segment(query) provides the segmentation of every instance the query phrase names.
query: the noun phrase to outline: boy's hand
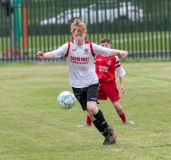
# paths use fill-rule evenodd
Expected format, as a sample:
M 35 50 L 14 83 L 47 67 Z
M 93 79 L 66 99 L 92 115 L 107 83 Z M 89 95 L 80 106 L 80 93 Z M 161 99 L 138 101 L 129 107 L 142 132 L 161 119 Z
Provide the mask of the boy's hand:
M 120 51 L 120 56 L 124 57 L 122 58 L 127 58 L 129 53 L 126 51 Z
M 42 59 L 44 56 L 44 52 L 40 51 L 38 51 L 37 54 L 37 58 Z
M 123 85 L 120 85 L 120 87 L 123 95 L 125 93 L 125 89 Z

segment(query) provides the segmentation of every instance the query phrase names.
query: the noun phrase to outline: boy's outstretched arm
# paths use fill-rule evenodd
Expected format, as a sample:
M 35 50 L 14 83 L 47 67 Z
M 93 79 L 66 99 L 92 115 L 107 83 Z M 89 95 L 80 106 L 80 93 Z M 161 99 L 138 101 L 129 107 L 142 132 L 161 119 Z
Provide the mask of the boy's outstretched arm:
M 119 55 L 124 58 L 127 58 L 129 53 L 127 51 L 119 50 L 112 49 L 112 53 L 114 56 Z
M 37 54 L 37 58 L 42 59 L 50 59 L 54 58 L 54 56 L 52 52 L 47 52 L 45 53 L 41 51 L 38 51 Z

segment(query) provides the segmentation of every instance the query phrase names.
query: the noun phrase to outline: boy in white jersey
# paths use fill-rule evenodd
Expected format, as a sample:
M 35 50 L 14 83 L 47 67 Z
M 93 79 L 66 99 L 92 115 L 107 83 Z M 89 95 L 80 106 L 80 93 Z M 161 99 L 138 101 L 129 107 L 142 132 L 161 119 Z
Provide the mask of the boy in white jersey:
M 110 49 L 102 47 L 101 46 L 85 40 L 87 33 L 86 24 L 79 19 L 75 19 L 70 28 L 72 35 L 74 39 L 66 43 L 57 49 L 53 51 L 44 53 L 45 52 L 39 51 L 37 53 L 37 57 L 40 59 L 45 59 L 60 58 L 61 56 L 65 56 L 67 60 L 69 69 L 69 75 L 70 85 L 72 86 L 73 92 L 75 96 L 81 105 L 83 110 L 86 110 L 92 120 L 98 122 L 94 125 L 98 130 L 105 138 L 103 145 L 110 145 L 115 143 L 116 139 L 116 135 L 113 131 L 113 128 L 106 122 L 102 112 L 97 106 L 98 82 L 98 78 L 93 66 L 93 63 L 95 54 L 100 53 L 106 56 L 113 56 L 120 55 L 125 58 L 128 56 L 128 52 L 126 51 Z
M 115 75 L 115 70 L 119 78 L 120 83 L 120 87 L 123 94 L 125 91 L 125 87 L 124 89 L 123 81 L 122 77 L 126 74 L 125 70 L 123 69 L 120 63 L 118 56 L 109 56 L 107 57 L 100 54 L 97 54 L 95 60 L 95 69 L 98 76 L 99 82 L 98 99 L 101 100 L 107 100 L 108 97 L 112 103 L 112 104 L 123 123 L 124 124 L 134 124 L 134 122 L 130 121 L 127 120 L 123 109 L 119 102 L 120 96 L 119 97 L 119 92 L 117 88 L 116 80 Z M 107 48 L 111 48 L 111 46 L 112 44 L 110 39 L 108 38 L 104 38 L 100 41 L 100 45 L 103 47 Z M 78 127 L 82 127 L 91 126 L 91 118 L 87 115 L 86 119 L 86 123 L 85 123 L 82 125 L 76 126 Z

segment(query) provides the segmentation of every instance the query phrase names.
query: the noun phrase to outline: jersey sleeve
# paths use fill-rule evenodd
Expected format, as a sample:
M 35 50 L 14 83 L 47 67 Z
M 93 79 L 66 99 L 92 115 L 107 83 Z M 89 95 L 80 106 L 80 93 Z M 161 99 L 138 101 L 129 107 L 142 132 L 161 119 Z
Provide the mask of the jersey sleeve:
M 52 51 L 52 52 L 54 56 L 54 58 L 59 58 L 63 56 L 67 53 L 68 45 L 68 43 L 66 43 L 57 49 Z
M 112 49 L 106 48 L 96 44 L 92 43 L 92 47 L 95 54 L 98 54 L 96 53 L 104 55 L 105 56 L 112 56 Z
M 115 69 L 118 76 L 119 77 L 123 77 L 126 73 L 122 66 L 121 67 L 120 61 L 118 56 L 114 56 L 116 57 Z

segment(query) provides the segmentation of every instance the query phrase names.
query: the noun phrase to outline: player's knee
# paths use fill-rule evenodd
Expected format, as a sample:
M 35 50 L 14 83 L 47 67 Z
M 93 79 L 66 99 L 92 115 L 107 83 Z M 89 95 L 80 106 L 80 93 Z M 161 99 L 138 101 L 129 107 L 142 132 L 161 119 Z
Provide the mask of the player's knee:
M 96 102 L 92 101 L 94 102 L 87 102 L 87 112 L 94 115 L 94 113 L 97 113 L 98 111 L 98 109 L 96 105 Z

